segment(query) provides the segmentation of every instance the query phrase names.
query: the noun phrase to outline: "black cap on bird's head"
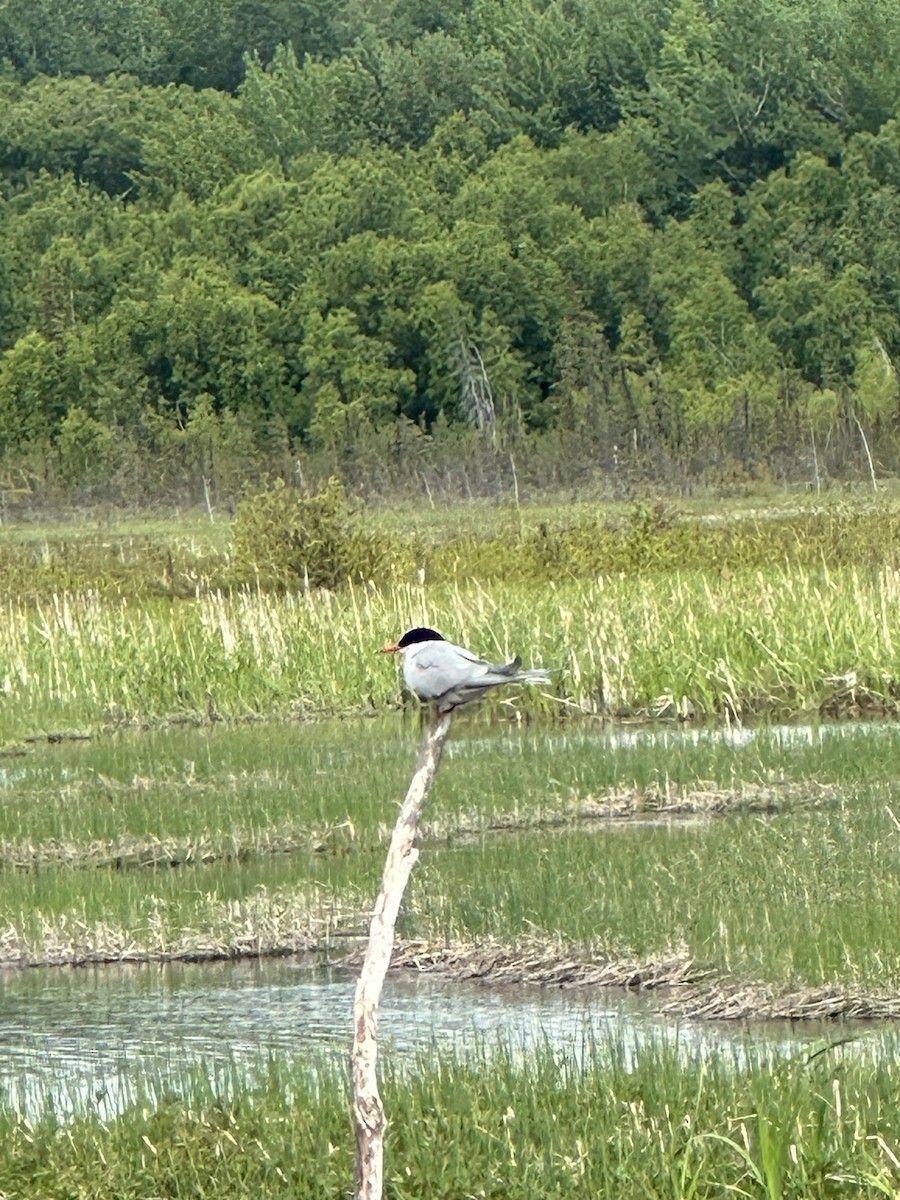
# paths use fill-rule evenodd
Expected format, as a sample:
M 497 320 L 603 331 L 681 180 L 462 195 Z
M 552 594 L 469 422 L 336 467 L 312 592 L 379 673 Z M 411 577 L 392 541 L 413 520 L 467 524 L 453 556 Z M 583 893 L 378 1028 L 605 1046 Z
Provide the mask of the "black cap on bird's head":
M 418 643 L 445 640 L 442 635 L 432 629 L 425 627 L 417 627 L 406 632 L 397 643 L 385 647 L 379 652 L 386 653 L 395 652 Z
M 397 644 L 401 649 L 413 644 L 428 641 L 441 641 L 445 640 L 441 634 L 432 629 L 425 627 L 418 627 L 406 632 L 401 638 Z

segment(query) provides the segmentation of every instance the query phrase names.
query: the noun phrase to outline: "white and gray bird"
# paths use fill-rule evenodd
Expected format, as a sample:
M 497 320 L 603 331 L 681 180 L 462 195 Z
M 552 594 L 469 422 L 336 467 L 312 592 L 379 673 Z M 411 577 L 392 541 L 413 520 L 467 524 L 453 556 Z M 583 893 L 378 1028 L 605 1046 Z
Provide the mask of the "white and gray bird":
M 403 676 L 407 687 L 426 703 L 435 702 L 439 713 L 446 713 L 460 705 L 482 698 L 488 691 L 500 685 L 547 682 L 553 671 L 542 668 L 521 669 L 521 660 L 518 656 L 508 663 L 494 664 L 449 641 L 432 629 L 419 627 L 406 632 L 397 643 L 384 647 L 382 653 L 400 652 L 403 657 Z

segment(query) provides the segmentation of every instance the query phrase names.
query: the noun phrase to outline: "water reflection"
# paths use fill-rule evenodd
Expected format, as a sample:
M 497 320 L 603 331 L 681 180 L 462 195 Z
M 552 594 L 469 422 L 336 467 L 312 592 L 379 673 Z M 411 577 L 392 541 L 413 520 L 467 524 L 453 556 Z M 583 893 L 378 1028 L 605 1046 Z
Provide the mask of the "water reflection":
M 267 1056 L 345 1056 L 349 1046 L 354 977 L 290 959 L 239 962 L 35 970 L 0 973 L 0 1095 L 20 1113 L 33 1117 L 49 1107 L 62 1114 L 92 1111 L 106 1119 L 146 1092 L 159 1097 L 183 1080 L 187 1068 L 200 1066 L 218 1085 L 254 1071 Z M 529 986 L 500 988 L 405 975 L 388 977 L 381 1010 L 380 1045 L 392 1060 L 411 1058 L 433 1047 L 462 1055 L 487 1052 L 500 1046 L 518 1058 L 546 1046 L 559 1057 L 577 1063 L 586 1051 L 634 1056 L 649 1042 L 672 1041 L 687 1052 L 741 1059 L 749 1046 L 796 1050 L 842 1035 L 840 1030 L 783 1026 L 755 1027 L 752 1033 L 729 1026 L 678 1024 L 655 1015 L 641 999 L 604 988 L 566 992 Z
M 627 723 L 575 723 L 568 727 L 542 729 L 540 743 L 543 752 L 557 753 L 577 744 L 595 743 L 607 749 L 657 748 L 663 750 L 684 746 L 718 746 L 739 749 L 761 741 L 767 748 L 792 749 L 819 746 L 836 739 L 846 742 L 874 737 L 900 738 L 900 724 L 894 719 L 886 718 L 876 721 L 770 723 L 743 724 L 739 722 L 699 724 L 650 721 Z M 482 737 L 472 733 L 449 743 L 446 753 L 463 757 L 480 752 L 501 742 L 512 747 L 526 744 L 533 734 L 531 727 L 524 731 L 500 729 Z

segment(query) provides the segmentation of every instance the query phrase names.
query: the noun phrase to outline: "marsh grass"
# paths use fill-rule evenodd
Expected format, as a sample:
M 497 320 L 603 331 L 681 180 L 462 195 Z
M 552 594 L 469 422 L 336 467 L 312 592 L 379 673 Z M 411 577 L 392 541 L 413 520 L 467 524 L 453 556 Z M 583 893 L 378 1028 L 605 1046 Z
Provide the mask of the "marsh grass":
M 726 853 L 721 846 L 710 845 L 717 830 L 668 830 L 651 833 L 639 850 L 633 837 L 623 836 L 600 862 L 595 844 L 570 835 L 545 855 L 516 845 L 521 877 L 488 883 L 491 861 L 478 864 L 485 877 L 483 888 L 464 887 L 452 914 L 428 912 L 433 921 L 442 916 L 465 939 L 484 937 L 486 929 L 503 929 L 504 937 L 559 936 L 568 944 L 589 945 L 598 959 L 645 959 L 662 951 L 680 951 L 703 967 L 746 980 L 781 981 L 809 986 L 835 981 L 869 987 L 898 986 L 898 960 L 890 929 L 897 916 L 897 894 L 881 897 L 876 909 L 865 909 L 874 889 L 867 888 L 856 903 L 840 903 L 848 874 L 856 884 L 863 872 L 844 868 L 839 893 L 830 901 L 824 897 L 832 883 L 814 863 L 795 871 L 783 847 L 751 845 L 746 865 L 735 871 L 707 867 L 708 856 Z M 596 879 L 596 886 L 581 894 L 552 880 L 564 861 L 572 875 Z M 541 882 L 528 892 L 518 885 L 531 869 Z M 731 834 L 753 840 L 747 829 Z M 805 852 L 804 838 L 797 838 L 799 852 Z M 753 868 L 763 872 L 757 880 L 749 873 Z
M 639 714 L 745 716 L 751 713 L 897 711 L 900 511 L 889 503 L 873 509 L 838 505 L 789 513 L 696 515 L 660 503 L 617 510 L 551 508 L 447 511 L 437 525 L 411 522 L 401 553 L 391 558 L 398 530 L 383 513 L 363 513 L 370 541 L 384 526 L 387 547 L 377 582 L 320 590 L 251 588 L 236 586 L 241 579 L 265 577 L 232 562 L 228 526 L 182 522 L 160 527 L 0 531 L 0 574 L 5 601 L 0 628 L 0 739 L 172 719 L 200 720 L 383 710 L 400 702 L 397 675 L 373 651 L 413 623 L 431 624 L 489 656 L 515 654 L 559 668 L 550 691 L 524 690 L 516 702 L 523 713 L 546 716 L 580 710 L 604 716 Z
M 776 817 L 738 816 L 701 825 L 670 824 L 623 827 L 609 836 L 568 830 L 547 838 L 512 834 L 427 857 L 414 881 L 403 932 L 437 944 L 472 943 L 498 936 L 507 943 L 536 937 L 596 960 L 644 960 L 662 954 L 681 954 L 718 977 L 795 987 L 830 985 L 896 993 L 900 987 L 900 956 L 895 935 L 900 915 L 900 842 L 891 810 L 892 789 L 888 786 L 849 793 L 839 806 L 782 813 Z
M 302 845 L 333 836 L 333 850 L 379 847 L 392 824 L 397 799 L 406 783 L 418 736 L 415 722 L 392 717 L 362 721 L 256 723 L 122 732 L 83 741 L 36 746 L 0 763 L 0 844 L 64 862 L 66 846 L 91 858 L 94 844 L 163 844 L 179 839 L 236 853 L 277 848 L 277 833 Z M 475 713 L 458 719 L 446 754 L 452 766 L 442 774 L 425 815 L 435 837 L 501 826 L 530 825 L 603 811 L 626 811 L 715 807 L 714 791 L 722 793 L 722 807 L 779 807 L 816 801 L 827 786 L 891 780 L 895 771 L 897 740 L 895 725 L 759 728 L 745 732 L 660 725 L 616 730 L 581 721 L 562 725 L 496 724 Z
M 316 883 L 315 871 L 307 872 L 305 882 L 298 885 L 295 872 L 281 863 L 260 867 L 244 864 L 132 873 L 59 870 L 9 877 L 5 882 L 0 931 L 0 962 L 4 965 L 52 965 L 177 959 L 194 960 L 256 956 L 329 949 L 336 938 L 361 935 L 366 901 L 361 888 L 373 886 L 375 870 L 361 869 L 358 883 L 349 881 L 340 896 L 328 882 Z
M 814 499 L 802 496 L 684 500 L 649 498 L 633 503 L 584 503 L 569 497 L 512 505 L 478 502 L 436 506 L 384 506 L 341 501 L 332 481 L 316 498 L 277 484 L 242 502 L 235 521 L 203 515 L 123 516 L 105 508 L 53 522 L 4 525 L 0 530 L 0 595 L 46 599 L 65 590 L 111 596 L 188 598 L 215 590 L 229 591 L 247 581 L 288 590 L 305 580 L 371 579 L 389 588 L 423 571 L 431 582 L 541 583 L 548 578 L 593 578 L 599 575 L 684 569 L 702 571 L 765 569 L 774 562 L 801 568 L 897 565 L 896 547 L 900 541 L 900 512 L 895 489 L 883 489 L 877 502 L 848 494 Z M 285 543 L 293 543 L 300 554 L 295 563 L 283 562 Z
M 386 1068 L 382 1089 L 391 1120 L 387 1144 L 387 1195 L 430 1200 L 480 1195 L 509 1198 L 636 1196 L 682 1199 L 719 1195 L 821 1198 L 891 1196 L 900 1184 L 897 1151 L 900 1129 L 894 1044 L 888 1040 L 868 1058 L 836 1050 L 805 1058 L 737 1052 L 734 1058 L 692 1058 L 670 1043 L 646 1047 L 636 1060 L 624 1046 L 586 1046 L 583 1064 L 556 1060 L 548 1050 L 523 1063 L 498 1048 L 469 1062 L 433 1053 L 410 1069 Z M 344 1068 L 324 1060 L 313 1063 L 263 1062 L 249 1083 L 226 1069 L 214 1076 L 188 1069 L 164 1090 L 151 1078 L 137 1086 L 133 1107 L 112 1121 L 86 1115 L 63 1126 L 52 1114 L 30 1121 L 0 1112 L 0 1191 L 11 1196 L 142 1197 L 152 1195 L 328 1197 L 346 1195 L 353 1177 Z
M 313 724 L 292 718 L 394 709 L 401 701 L 396 673 L 372 652 L 410 624 L 426 622 L 481 650 L 561 667 L 550 696 L 535 691 L 458 721 L 403 920 L 403 937 L 433 951 L 471 951 L 470 963 L 497 945 L 526 979 L 532 963 L 677 964 L 698 1015 L 714 990 L 728 999 L 761 985 L 770 998 L 814 988 L 843 993 L 900 994 L 900 815 L 893 727 L 805 739 L 762 733 L 747 742 L 666 733 L 604 741 L 579 718 L 642 713 L 736 715 L 896 710 L 900 610 L 894 517 L 829 514 L 672 535 L 665 512 L 619 513 L 612 533 L 591 514 L 568 524 L 513 514 L 506 528 L 478 522 L 447 537 L 426 531 L 413 539 L 427 583 L 290 594 L 230 590 L 226 543 L 169 553 L 83 544 L 80 555 L 47 541 L 9 559 L 6 610 L 0 623 L 0 738 L 187 720 L 206 727 L 39 746 L 0 761 L 0 958 L 17 963 L 269 954 L 317 946 L 339 959 L 363 928 L 383 863 L 383 844 L 408 775 L 418 735 L 414 719 Z M 409 1072 L 387 1068 L 384 1091 L 391 1122 L 388 1191 L 398 1197 L 720 1196 L 892 1196 L 900 1191 L 900 1110 L 895 1041 L 885 1034 L 869 1055 L 684 1060 L 682 1053 L 587 1048 L 587 1070 L 541 1053 L 524 1065 L 512 1055 L 463 1063 L 434 1053 Z M 345 1074 L 332 1064 L 270 1062 L 250 1082 L 227 1071 L 138 1081 L 123 1117 L 24 1120 L 0 1111 L 0 1194 L 12 1196 L 342 1196 L 352 1177 Z M 717 792 L 733 802 L 720 820 L 689 823 L 582 820 L 618 797 L 651 814 Z M 241 724 L 264 715 L 288 718 L 283 724 Z M 483 570 L 490 585 L 464 582 L 467 573 Z
M 584 727 L 498 727 L 477 720 L 459 722 L 427 818 L 421 860 L 405 907 L 402 936 L 434 946 L 518 945 L 537 938 L 557 953 L 592 963 L 643 963 L 663 957 L 690 961 L 693 974 L 787 990 L 823 986 L 898 994 L 900 965 L 894 932 L 900 921 L 896 726 L 757 730 L 748 735 L 659 729 L 613 734 Z M 181 729 L 42 748 L 11 762 L 0 800 L 4 861 L 0 922 L 7 961 L 51 961 L 279 952 L 313 945 L 342 957 L 347 937 L 360 933 L 380 876 L 384 848 L 414 755 L 417 733 L 399 721 L 379 721 Z M 161 852 L 166 867 L 115 860 L 119 851 Z M 691 810 L 717 820 L 685 821 L 669 817 L 673 809 Z M 642 822 L 602 814 L 641 813 Z M 172 851 L 194 846 L 193 860 Z
M 277 852 L 277 836 L 302 842 L 335 831 L 338 849 L 343 835 L 352 840 L 354 821 L 364 831 L 387 811 L 406 774 L 409 744 L 399 723 L 382 723 L 377 732 L 369 722 L 303 724 L 240 724 L 125 732 L 79 742 L 37 746 L 0 764 L 0 840 L 39 850 L 50 843 L 59 857 L 67 846 L 89 846 L 93 843 L 193 841 L 197 846 L 207 841 L 222 852 L 252 850 L 256 842 Z
M 199 589 L 230 586 L 230 560 L 231 532 L 229 523 L 187 518 L 154 519 L 136 518 L 125 522 L 113 521 L 103 514 L 94 519 L 0 528 L 0 595 L 43 600 L 66 591 L 95 593 L 110 596 L 194 596 Z
M 95 870 L 105 868 L 124 871 L 249 860 L 283 855 L 351 855 L 383 843 L 388 833 L 384 824 L 363 827 L 349 817 L 332 825 L 306 824 L 288 819 L 277 825 L 246 828 L 233 824 L 226 830 L 176 836 L 120 834 L 112 838 L 0 840 L 0 870 L 36 872 L 55 867 Z M 517 802 L 512 809 L 487 812 L 475 807 L 421 822 L 419 843 L 466 841 L 490 833 L 554 830 L 611 821 L 636 821 L 658 823 L 663 819 L 705 820 L 737 812 L 777 812 L 795 806 L 805 807 L 833 803 L 840 795 L 832 785 L 743 786 L 738 790 L 707 783 L 694 789 L 620 788 L 584 797 L 573 797 L 558 807 L 546 803 L 526 810 Z
M 114 602 L 101 597 L 60 594 L 35 606 L 8 601 L 0 630 L 0 736 L 8 741 L 30 735 L 177 718 L 194 720 L 386 710 L 402 699 L 395 666 L 378 657 L 376 650 L 411 625 L 427 623 L 491 658 L 521 654 L 526 662 L 558 667 L 551 689 L 521 689 L 513 703 L 521 713 L 562 716 L 575 710 L 600 715 L 724 715 L 735 718 L 756 713 L 896 711 L 900 683 L 900 571 L 891 567 L 810 571 L 772 567 L 765 571 L 736 572 L 723 577 L 680 572 L 523 586 L 403 585 L 384 593 L 373 586 L 304 594 L 215 593 L 191 602 Z

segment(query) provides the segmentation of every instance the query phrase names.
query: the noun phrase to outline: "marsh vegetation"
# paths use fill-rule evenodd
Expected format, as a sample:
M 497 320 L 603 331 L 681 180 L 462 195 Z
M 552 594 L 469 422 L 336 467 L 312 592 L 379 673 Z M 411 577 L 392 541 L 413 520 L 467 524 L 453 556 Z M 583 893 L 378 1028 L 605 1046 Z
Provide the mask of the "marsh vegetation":
M 497 1055 L 479 1064 L 430 1053 L 409 1069 L 386 1068 L 383 1090 L 392 1121 L 388 1137 L 387 1194 L 405 1197 L 581 1197 L 626 1194 L 680 1198 L 721 1195 L 724 1188 L 749 1197 L 882 1197 L 896 1194 L 898 1126 L 895 1073 L 888 1044 L 869 1062 L 846 1061 L 838 1051 L 801 1057 L 762 1055 L 748 1062 L 730 1058 L 686 1060 L 676 1049 L 648 1048 L 636 1061 L 622 1048 L 567 1066 L 538 1051 L 527 1064 Z M 331 1198 L 345 1194 L 352 1176 L 352 1158 L 346 1133 L 348 1097 L 342 1068 L 308 1059 L 260 1064 L 255 1080 L 224 1068 L 214 1079 L 185 1069 L 175 1088 L 155 1089 L 151 1078 L 124 1117 L 112 1122 L 89 1116 L 68 1124 L 1 1116 L 0 1185 L 8 1195 L 33 1195 L 36 1181 L 45 1197 L 138 1197 L 168 1193 L 244 1197 L 251 1191 L 268 1196 Z
M 409 626 L 427 622 L 484 651 L 559 667 L 551 687 L 463 719 L 424 832 L 424 860 L 404 914 L 402 962 L 454 976 L 642 986 L 674 1011 L 704 1016 L 897 1014 L 898 804 L 895 727 L 734 739 L 751 722 L 896 717 L 900 694 L 900 518 L 889 480 L 899 467 L 898 5 L 887 0 L 597 4 L 558 0 L 312 1 L 13 0 L 0 12 L 0 784 L 0 958 L 10 964 L 275 955 L 309 947 L 345 959 L 363 925 L 418 731 L 394 674 L 371 652 Z M 675 1061 L 664 1050 L 571 1062 L 431 1059 L 386 1079 L 393 1197 L 852 1197 L 900 1192 L 896 1048 L 888 1036 L 871 1059 Z M 153 1078 L 119 1119 L 0 1116 L 2 1196 L 339 1195 L 349 1184 L 345 1080 L 332 1066 L 272 1059 L 256 1073 Z M 204 518 L 120 520 L 134 506 L 194 505 Z M 609 725 L 667 721 L 659 740 L 606 736 Z M 68 509 L 74 521 L 18 527 Z M 693 737 L 705 721 L 729 737 Z
M 895 1017 L 900 1009 L 897 753 L 897 567 L 885 534 L 895 518 L 889 506 L 713 521 L 682 511 L 673 522 L 634 514 L 452 515 L 415 535 L 434 550 L 422 581 L 403 558 L 391 584 L 352 580 L 330 588 L 228 582 L 235 548 L 219 531 L 178 533 L 171 562 L 188 546 L 221 584 L 152 595 L 144 543 L 132 543 L 131 574 L 60 592 L 41 573 L 57 552 L 16 544 L 32 587 L 9 599 L 0 638 L 4 756 L 0 763 L 0 954 L 7 965 L 227 958 L 314 950 L 334 963 L 353 963 L 418 738 L 417 715 L 375 649 L 420 618 L 485 651 L 563 666 L 551 689 L 499 701 L 459 718 L 422 832 L 423 855 L 404 907 L 397 966 L 457 979 L 588 989 L 611 985 L 639 988 L 667 1012 L 682 1019 Z M 461 1195 L 478 1172 L 487 1194 L 556 1195 L 636 1180 L 648 1195 L 705 1195 L 722 1178 L 751 1195 L 888 1195 L 896 1177 L 892 1066 L 826 1053 L 809 1061 L 671 1062 L 663 1046 L 628 1064 L 598 1058 L 584 1073 L 553 1061 L 461 1063 L 448 1055 L 389 1079 L 391 1185 L 397 1195 Z M 175 1089 L 149 1090 L 121 1117 L 32 1120 L 9 1115 L 0 1184 L 15 1195 L 32 1152 L 47 1163 L 49 1196 L 79 1175 L 84 1195 L 160 1187 L 160 1170 L 181 1190 L 202 1177 L 228 1196 L 250 1177 L 266 1187 L 334 1196 L 350 1177 L 344 1083 L 333 1069 L 277 1060 L 256 1079 L 183 1076 Z M 597 573 L 592 557 L 540 585 L 519 554 L 542 521 L 569 547 L 593 524 L 623 558 L 618 569 Z M 487 586 L 458 569 L 432 581 L 439 553 L 474 562 L 493 546 L 493 561 L 517 566 Z M 359 516 L 368 536 L 394 537 L 390 520 L 374 512 Z M 730 547 L 730 559 L 711 569 L 704 536 Z M 478 1116 L 493 1088 L 514 1115 Z M 822 724 L 831 714 L 869 718 Z
M 506 946 L 505 964 L 533 959 L 542 966 L 573 958 L 599 967 L 620 962 L 639 982 L 642 965 L 671 960 L 673 979 L 661 973 L 656 983 L 757 984 L 779 992 L 835 986 L 853 994 L 900 993 L 900 963 L 891 933 L 900 917 L 900 894 L 894 886 L 897 831 L 894 770 L 899 736 L 892 722 L 868 727 L 761 728 L 748 735 L 709 730 L 696 737 L 675 727 L 627 734 L 585 726 L 493 725 L 461 720 L 423 830 L 427 854 L 413 882 L 402 922 L 403 939 L 437 967 L 450 949 L 477 974 L 478 947 Z M 37 747 L 4 763 L 0 839 L 4 885 L 0 916 L 7 962 L 70 962 L 282 952 L 311 946 L 345 956 L 348 935 L 361 935 L 417 734 L 412 723 L 382 718 L 314 723 L 189 727 Z
M 254 538 L 234 543 L 214 526 L 205 538 L 196 530 L 169 538 L 101 530 L 68 543 L 60 537 L 0 542 L 7 557 L 5 614 L 0 630 L 1 739 L 179 719 L 288 717 L 383 711 L 401 702 L 396 678 L 372 652 L 405 628 L 426 623 L 498 657 L 511 654 L 560 667 L 552 692 L 536 690 L 528 711 L 542 715 L 726 717 L 896 711 L 899 673 L 900 518 L 893 503 L 826 506 L 716 519 L 687 511 L 643 506 L 597 512 L 476 510 L 460 523 L 453 511 L 403 535 L 379 514 L 334 512 L 306 538 L 289 532 L 293 501 L 272 514 L 266 496 L 249 500 Z M 349 527 L 362 558 L 326 559 L 341 575 L 327 587 L 311 586 L 324 539 L 341 546 Z

